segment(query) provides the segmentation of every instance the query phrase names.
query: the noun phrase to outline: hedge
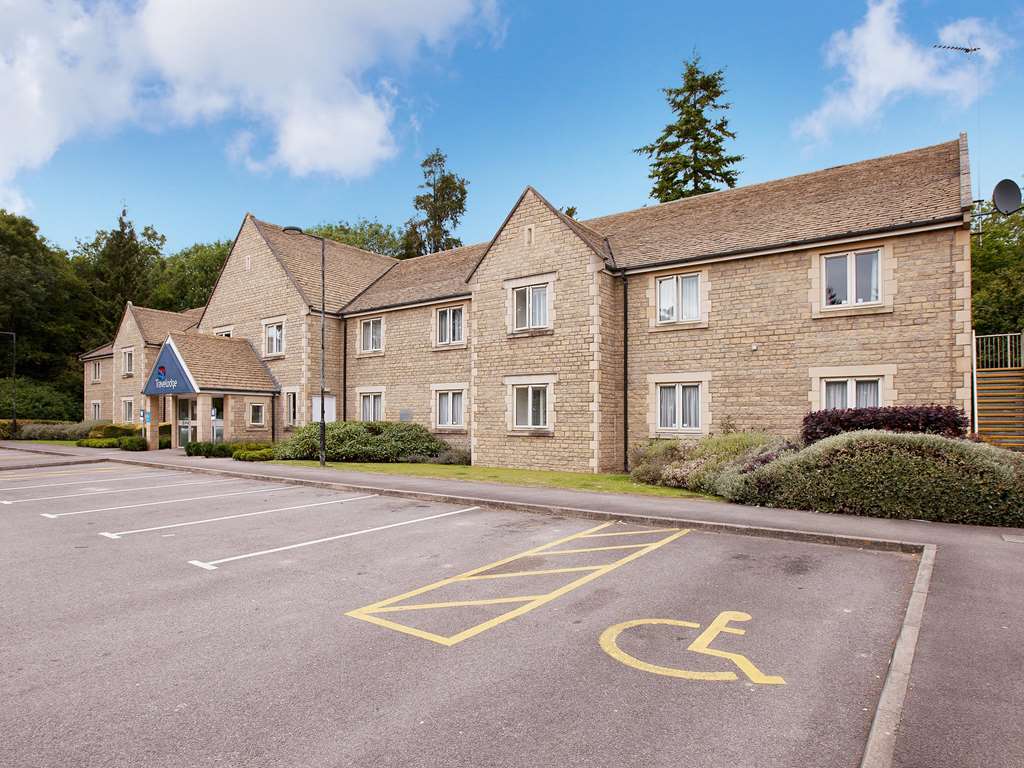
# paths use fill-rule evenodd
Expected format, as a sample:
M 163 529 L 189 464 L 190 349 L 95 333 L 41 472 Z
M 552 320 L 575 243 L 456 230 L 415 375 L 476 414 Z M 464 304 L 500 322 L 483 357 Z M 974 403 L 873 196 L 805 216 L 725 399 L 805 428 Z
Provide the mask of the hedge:
M 328 461 L 361 462 L 395 462 L 404 461 L 411 457 L 437 457 L 450 450 L 450 445 L 432 435 L 423 425 L 405 422 L 333 422 L 326 425 L 326 453 Z M 280 459 L 314 459 L 319 457 L 319 423 L 312 423 L 298 429 L 290 439 L 275 446 L 275 456 Z
M 879 517 L 985 525 L 1024 526 L 1024 456 L 989 445 L 934 435 L 906 434 L 869 429 L 826 438 L 798 452 L 777 459 L 744 475 L 729 498 L 740 503 Z
M 145 437 L 137 436 L 126 436 L 117 438 L 117 444 L 121 451 L 144 451 L 148 450 L 148 443 Z
M 104 423 L 90 430 L 88 437 L 93 438 L 113 438 L 137 436 L 141 435 L 143 428 L 132 424 L 118 424 Z
M 31 424 L 60 424 L 69 423 L 61 420 L 43 419 L 23 419 L 19 417 L 17 420 L 18 431 L 17 435 L 13 434 L 12 429 L 12 421 L 9 419 L 0 419 L 0 439 L 5 440 L 14 439 L 18 439 L 24 426 Z
M 80 447 L 95 448 L 118 448 L 120 438 L 85 438 L 77 441 L 76 445 Z
M 201 456 L 207 458 L 231 458 L 236 451 L 251 451 L 268 449 L 272 447 L 270 443 L 260 442 L 227 442 L 217 443 L 196 441 L 186 444 L 185 449 L 186 456 Z
M 265 448 L 254 450 L 236 450 L 232 455 L 233 460 L 252 462 L 269 461 L 275 458 L 273 448 Z
M 35 423 L 27 424 L 22 427 L 19 423 L 19 432 L 18 439 L 27 440 L 80 440 L 88 437 L 93 429 L 106 423 L 102 421 L 84 421 L 76 423 L 65 423 L 47 424 Z
M 830 436 L 853 431 L 875 429 L 896 432 L 936 434 L 953 438 L 966 436 L 969 424 L 964 412 L 953 406 L 927 405 L 906 405 L 885 407 L 820 410 L 809 413 L 803 418 L 802 437 L 804 443 L 810 444 Z

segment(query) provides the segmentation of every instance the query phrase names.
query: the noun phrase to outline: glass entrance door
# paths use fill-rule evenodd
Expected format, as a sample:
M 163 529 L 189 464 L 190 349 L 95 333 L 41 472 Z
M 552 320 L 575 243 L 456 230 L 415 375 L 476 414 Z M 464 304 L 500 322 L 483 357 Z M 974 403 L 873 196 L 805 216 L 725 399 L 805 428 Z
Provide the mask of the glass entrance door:
M 183 447 L 188 443 L 197 441 L 198 437 L 197 399 L 193 398 L 184 398 L 179 396 L 177 400 L 177 409 L 179 445 Z
M 224 397 L 214 397 L 212 400 L 212 438 L 214 443 L 220 443 L 224 441 Z

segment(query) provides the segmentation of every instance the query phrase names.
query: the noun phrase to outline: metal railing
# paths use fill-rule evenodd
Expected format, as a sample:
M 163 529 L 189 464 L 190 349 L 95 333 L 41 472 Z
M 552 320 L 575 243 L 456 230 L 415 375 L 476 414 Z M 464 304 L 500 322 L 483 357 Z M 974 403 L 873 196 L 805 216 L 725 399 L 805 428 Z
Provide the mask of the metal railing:
M 1024 367 L 1024 333 L 1010 333 L 979 336 L 975 337 L 976 370 L 982 370 L 1016 368 Z

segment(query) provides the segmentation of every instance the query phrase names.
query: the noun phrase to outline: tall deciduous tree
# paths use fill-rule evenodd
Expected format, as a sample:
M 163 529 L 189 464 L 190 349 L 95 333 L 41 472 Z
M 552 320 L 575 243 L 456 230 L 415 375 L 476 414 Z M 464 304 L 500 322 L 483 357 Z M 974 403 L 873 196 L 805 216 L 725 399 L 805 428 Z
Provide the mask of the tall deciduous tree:
M 744 156 L 726 154 L 725 141 L 735 139 L 735 135 L 729 128 L 725 113 L 732 105 L 722 100 L 726 92 L 723 69 L 707 73 L 700 67 L 700 56 L 695 53 L 691 59 L 685 62 L 681 86 L 662 89 L 675 119 L 665 127 L 655 142 L 633 150 L 651 159 L 649 177 L 654 181 L 650 195 L 661 203 L 715 191 L 719 184 L 734 188 L 739 172 L 732 167 L 742 160 Z
M 309 233 L 357 247 L 364 250 L 396 257 L 402 255 L 402 234 L 392 225 L 360 217 L 354 222 L 343 220 L 333 223 L 322 223 L 310 228 Z
M 447 169 L 447 156 L 438 148 L 424 159 L 421 165 L 424 175 L 424 182 L 418 187 L 425 191 L 415 197 L 413 206 L 421 215 L 408 220 L 402 239 L 402 259 L 461 246 L 463 242 L 452 234 L 465 212 L 468 193 L 468 181 Z
M 219 240 L 211 243 L 197 243 L 165 258 L 156 260 L 151 267 L 148 278 L 149 286 L 149 305 L 155 308 L 179 312 L 191 308 L 203 306 L 208 302 L 221 269 L 230 252 L 232 242 L 228 240 Z
M 978 334 L 1015 333 L 1024 331 L 1024 210 L 1009 216 L 997 214 L 973 219 L 972 259 L 973 325 Z M 992 213 L 993 207 L 988 203 L 981 203 L 975 213 Z

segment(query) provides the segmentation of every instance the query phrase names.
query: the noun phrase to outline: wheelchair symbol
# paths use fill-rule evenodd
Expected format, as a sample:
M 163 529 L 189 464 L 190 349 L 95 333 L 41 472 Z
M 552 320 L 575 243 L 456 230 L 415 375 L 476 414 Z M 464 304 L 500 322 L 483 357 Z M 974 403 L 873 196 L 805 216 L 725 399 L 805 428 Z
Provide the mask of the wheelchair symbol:
M 622 650 L 616 642 L 622 632 L 631 628 L 644 625 L 666 625 L 700 629 L 700 625 L 693 622 L 670 619 L 638 619 L 624 622 L 610 627 L 602 633 L 599 640 L 601 648 L 613 658 L 631 667 L 655 674 L 691 680 L 712 681 L 733 681 L 739 678 L 733 671 L 712 672 L 702 672 L 657 665 L 640 660 Z M 735 611 L 724 611 L 718 615 L 686 650 L 701 654 L 725 659 L 732 662 L 752 683 L 766 685 L 783 685 L 786 681 L 780 676 L 764 674 L 748 659 L 743 655 L 711 648 L 710 645 L 720 633 L 744 635 L 746 630 L 728 625 L 732 622 L 743 622 L 751 620 L 751 614 Z

